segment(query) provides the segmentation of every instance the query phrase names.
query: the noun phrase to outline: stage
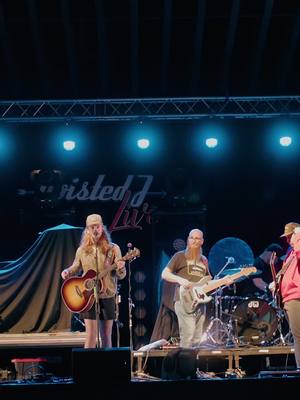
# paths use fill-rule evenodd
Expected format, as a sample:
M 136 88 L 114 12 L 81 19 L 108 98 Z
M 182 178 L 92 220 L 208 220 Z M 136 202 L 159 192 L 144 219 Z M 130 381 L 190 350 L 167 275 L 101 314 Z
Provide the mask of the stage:
M 31 392 L 45 392 L 45 396 L 55 392 L 76 393 L 84 387 L 80 374 L 84 374 L 84 382 L 92 387 L 98 384 L 97 376 L 102 377 L 106 386 L 112 384 L 118 387 L 124 387 L 128 393 L 137 391 L 143 393 L 143 397 L 149 398 L 148 389 L 142 389 L 141 384 L 161 392 L 166 387 L 180 390 L 195 388 L 211 390 L 211 382 L 214 382 L 214 390 L 222 390 L 228 387 L 226 382 L 230 382 L 230 390 L 253 390 L 257 391 L 256 384 L 264 386 L 270 384 L 269 390 L 273 390 L 278 382 L 288 382 L 292 387 L 295 382 L 300 383 L 300 377 L 295 370 L 293 351 L 293 346 L 248 346 L 228 348 L 224 347 L 203 347 L 191 350 L 185 350 L 189 356 L 184 361 L 184 369 L 176 371 L 176 375 L 166 374 L 166 361 L 171 359 L 172 355 L 182 350 L 174 346 L 159 348 L 153 348 L 148 351 L 134 351 L 130 352 L 129 348 L 114 348 L 106 351 L 100 350 L 100 358 L 98 358 L 97 349 L 90 350 L 94 358 L 79 359 L 79 364 L 74 368 L 74 352 L 89 354 L 89 350 L 83 350 L 85 332 L 50 332 L 48 333 L 0 334 L 0 392 L 6 393 Z M 45 362 L 37 375 L 24 375 L 22 379 L 18 379 L 16 365 L 12 360 L 38 359 L 43 358 Z M 187 372 L 187 368 L 191 368 L 191 360 L 196 363 L 198 373 L 195 377 Z M 124 350 L 128 349 L 131 361 L 123 363 Z M 89 373 L 89 368 L 92 364 L 96 373 Z M 106 367 L 105 373 L 100 371 Z M 76 379 L 73 378 L 76 371 Z

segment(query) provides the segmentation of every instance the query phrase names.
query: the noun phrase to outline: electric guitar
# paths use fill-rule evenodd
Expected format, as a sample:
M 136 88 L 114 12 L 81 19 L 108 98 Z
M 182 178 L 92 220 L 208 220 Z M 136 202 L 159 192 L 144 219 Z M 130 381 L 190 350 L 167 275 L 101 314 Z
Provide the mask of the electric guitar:
M 274 264 L 275 264 L 276 255 L 274 252 L 271 256 L 270 263 L 272 273 L 273 283 L 273 289 L 271 289 L 274 298 L 275 304 L 275 306 L 279 308 L 283 308 L 283 305 L 281 293 L 281 281 L 283 277 L 283 276 L 290 265 L 292 261 L 292 259 L 291 258 L 288 262 L 284 261 L 283 265 L 280 271 L 276 274 L 275 268 Z
M 187 313 L 191 314 L 196 311 L 198 306 L 209 302 L 212 300 L 212 296 L 208 296 L 207 293 L 211 292 L 222 286 L 228 286 L 228 277 L 233 282 L 240 278 L 242 276 L 247 276 L 253 273 L 257 272 L 257 268 L 252 266 L 243 268 L 238 272 L 234 274 L 225 276 L 222 279 L 212 280 L 210 276 L 205 276 L 198 282 L 193 285 L 193 287 L 186 289 L 182 286 L 180 286 L 179 293 L 180 300 L 182 305 L 184 309 Z
M 89 269 L 85 274 L 80 277 L 71 277 L 63 282 L 61 289 L 61 295 L 65 305 L 71 312 L 76 313 L 87 311 L 93 306 L 95 300 L 94 295 L 94 289 L 96 285 L 96 270 Z M 98 274 L 99 290 L 100 294 L 104 286 L 103 282 L 103 278 L 110 272 L 117 268 L 115 263 L 106 268 Z M 120 259 L 117 261 L 129 261 L 134 259 L 140 256 L 140 250 L 134 247 L 133 249 L 128 252 Z
M 279 275 L 277 276 L 275 268 L 276 253 L 274 252 L 272 252 L 270 260 L 270 264 L 273 282 L 272 294 L 275 302 L 275 306 L 277 307 L 281 307 L 282 306 L 282 302 L 280 290 L 281 279 L 282 275 Z

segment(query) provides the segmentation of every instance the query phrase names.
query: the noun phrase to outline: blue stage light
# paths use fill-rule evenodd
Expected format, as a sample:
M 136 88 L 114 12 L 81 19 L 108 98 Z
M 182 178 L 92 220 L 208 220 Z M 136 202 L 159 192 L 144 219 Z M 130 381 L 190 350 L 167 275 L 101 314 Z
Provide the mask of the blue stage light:
M 207 147 L 211 148 L 215 148 L 218 144 L 218 142 L 217 138 L 207 138 L 205 142 Z
M 63 146 L 66 151 L 70 151 L 74 150 L 76 146 L 76 142 L 72 140 L 67 140 L 63 142 Z
M 147 149 L 150 145 L 150 140 L 146 138 L 142 138 L 137 140 L 137 144 L 139 148 L 145 150 L 143 149 Z
M 281 146 L 282 146 L 286 147 L 291 145 L 292 143 L 292 138 L 289 136 L 283 136 L 285 137 L 280 137 L 279 141 Z

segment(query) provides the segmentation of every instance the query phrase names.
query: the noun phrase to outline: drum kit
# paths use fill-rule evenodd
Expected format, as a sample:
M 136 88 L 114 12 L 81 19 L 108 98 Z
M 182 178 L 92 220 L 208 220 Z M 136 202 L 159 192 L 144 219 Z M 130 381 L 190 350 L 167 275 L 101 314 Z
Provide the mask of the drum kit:
M 290 332 L 283 334 L 283 327 L 285 320 L 285 316 L 284 311 L 275 305 L 274 300 L 265 296 L 244 297 L 233 295 L 223 295 L 224 288 L 219 288 L 214 294 L 214 314 L 210 322 L 204 335 L 207 341 L 213 345 L 218 345 L 230 347 L 253 345 L 292 345 Z M 220 277 L 238 272 L 241 269 L 237 268 L 224 271 L 219 275 Z M 262 273 L 257 270 L 256 275 Z
M 257 345 L 261 346 L 266 345 L 291 345 L 291 336 L 284 311 L 278 307 L 273 299 L 258 294 L 250 297 L 243 297 L 235 294 L 238 293 L 237 286 L 241 280 L 246 279 L 246 277 L 242 277 L 233 284 L 233 291 L 231 292 L 224 288 L 219 288 L 214 294 L 212 317 L 204 335 L 203 342 L 212 345 L 232 347 Z M 230 268 L 245 265 L 253 265 L 254 259 L 254 255 L 249 245 L 244 241 L 235 237 L 227 237 L 218 241 L 211 249 L 208 257 L 210 270 L 215 278 L 220 278 L 228 275 L 232 275 L 241 270 L 241 268 Z M 258 275 L 262 272 L 258 271 L 254 274 Z M 227 295 L 229 291 L 235 295 Z M 220 265 L 223 266 L 220 270 Z

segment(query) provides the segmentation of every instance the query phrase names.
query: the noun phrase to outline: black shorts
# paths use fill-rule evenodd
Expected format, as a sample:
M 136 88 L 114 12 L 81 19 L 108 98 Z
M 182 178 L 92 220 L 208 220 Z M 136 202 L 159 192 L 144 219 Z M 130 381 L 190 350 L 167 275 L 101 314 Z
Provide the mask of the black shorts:
M 111 297 L 111 298 L 100 299 L 99 301 L 100 305 L 100 320 L 113 320 L 116 318 L 115 301 L 115 297 Z M 87 319 L 96 320 L 95 303 L 94 304 L 90 310 L 85 312 L 80 313 L 80 318 L 85 319 Z

